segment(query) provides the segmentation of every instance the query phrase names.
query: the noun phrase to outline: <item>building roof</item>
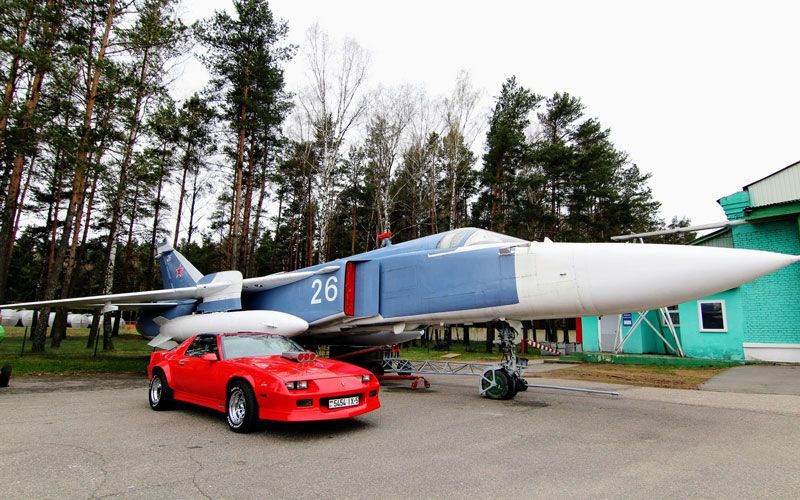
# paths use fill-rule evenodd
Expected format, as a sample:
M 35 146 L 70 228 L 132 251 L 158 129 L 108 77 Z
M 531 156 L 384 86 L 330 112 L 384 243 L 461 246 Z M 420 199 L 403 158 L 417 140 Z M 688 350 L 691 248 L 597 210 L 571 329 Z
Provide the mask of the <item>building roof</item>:
M 705 246 L 727 248 L 733 248 L 732 232 L 730 227 L 725 227 L 720 229 L 699 237 L 689 243 L 689 245 L 700 246 Z
M 800 200 L 800 160 L 765 177 L 743 187 L 743 190 L 749 193 L 750 202 L 749 205 L 753 208 L 785 203 Z

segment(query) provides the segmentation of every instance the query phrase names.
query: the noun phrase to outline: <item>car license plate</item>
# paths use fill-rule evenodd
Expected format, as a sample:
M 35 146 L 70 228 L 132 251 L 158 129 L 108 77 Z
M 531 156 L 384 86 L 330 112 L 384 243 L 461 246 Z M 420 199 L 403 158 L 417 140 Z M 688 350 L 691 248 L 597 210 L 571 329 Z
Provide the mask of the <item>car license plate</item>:
M 346 407 L 357 406 L 359 403 L 359 396 L 352 396 L 354 397 L 334 398 L 330 399 L 328 405 L 329 409 L 343 408 Z

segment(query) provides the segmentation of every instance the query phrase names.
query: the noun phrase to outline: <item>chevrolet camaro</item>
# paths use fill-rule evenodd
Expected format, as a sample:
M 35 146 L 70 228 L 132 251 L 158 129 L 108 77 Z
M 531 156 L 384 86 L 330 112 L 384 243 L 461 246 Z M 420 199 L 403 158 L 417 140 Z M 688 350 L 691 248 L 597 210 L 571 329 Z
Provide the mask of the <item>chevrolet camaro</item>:
M 152 353 L 148 370 L 150 407 L 155 410 L 168 410 L 176 400 L 206 407 L 226 413 L 228 426 L 235 432 L 247 432 L 253 430 L 259 420 L 294 421 L 307 421 L 351 418 L 380 408 L 379 383 L 374 375 L 365 369 L 344 362 L 317 357 L 289 339 L 281 336 L 261 333 L 225 333 L 221 334 L 202 334 L 191 337 L 170 351 L 156 351 Z

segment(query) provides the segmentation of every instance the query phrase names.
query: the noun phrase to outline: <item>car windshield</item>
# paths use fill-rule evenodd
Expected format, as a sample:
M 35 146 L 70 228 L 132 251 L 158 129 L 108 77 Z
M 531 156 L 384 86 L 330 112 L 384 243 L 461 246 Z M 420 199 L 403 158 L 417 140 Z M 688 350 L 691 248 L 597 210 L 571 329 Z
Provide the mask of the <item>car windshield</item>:
M 238 334 L 236 335 L 224 335 L 221 337 L 222 341 L 222 346 L 225 359 L 232 359 L 248 357 L 266 356 L 280 354 L 284 352 L 301 352 L 305 350 L 296 343 L 289 339 L 278 335 L 262 334 Z

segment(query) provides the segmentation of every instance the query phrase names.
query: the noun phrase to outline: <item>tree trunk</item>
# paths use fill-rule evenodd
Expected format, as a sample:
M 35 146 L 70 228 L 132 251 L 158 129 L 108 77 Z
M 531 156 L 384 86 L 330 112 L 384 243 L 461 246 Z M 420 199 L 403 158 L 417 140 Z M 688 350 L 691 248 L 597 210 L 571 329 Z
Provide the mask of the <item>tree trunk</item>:
M 111 294 L 113 288 L 115 267 L 116 263 L 117 239 L 121 216 L 123 194 L 127 188 L 128 180 L 128 171 L 133 155 L 133 150 L 138 134 L 141 119 L 140 115 L 142 103 L 144 96 L 144 82 L 146 78 L 150 51 L 146 49 L 143 54 L 136 93 L 131 125 L 126 142 L 112 204 L 107 245 L 104 266 L 104 285 L 103 294 Z M 114 345 L 106 341 L 104 330 L 104 350 L 112 350 Z
M 491 325 L 487 325 L 486 332 L 486 340 L 485 345 L 487 353 L 493 353 L 493 346 L 495 334 L 495 327 L 492 323 Z
M 51 348 L 56 348 L 60 347 L 61 341 L 66 338 L 67 318 L 68 310 L 62 307 L 55 310 L 56 312 L 53 324 L 51 328 L 50 336 L 51 342 Z
M 243 103 L 240 112 L 238 128 L 237 159 L 235 167 L 233 193 L 233 201 L 231 215 L 231 221 L 229 233 L 230 245 L 230 251 L 228 267 L 235 270 L 238 266 L 238 258 L 241 234 L 240 233 L 240 221 L 241 199 L 243 178 L 244 156 L 246 133 L 246 128 L 245 124 L 247 116 L 247 110 L 246 103 L 249 93 L 249 87 L 246 82 L 242 88 L 243 96 Z M 249 77 L 249 71 L 245 67 L 244 74 L 245 83 Z
M 187 175 L 189 170 L 191 157 L 190 152 L 192 145 L 192 141 L 190 137 L 186 147 L 186 152 L 183 159 L 183 169 L 178 200 L 178 205 L 176 215 L 176 222 L 173 243 L 173 248 L 177 248 L 179 239 L 180 227 L 184 199 L 186 194 L 186 188 L 185 190 Z M 191 234 L 191 221 L 189 231 Z
M 193 237 L 194 221 L 194 216 L 195 214 L 197 197 L 199 196 L 198 187 L 198 177 L 197 172 L 194 176 L 193 181 L 192 197 L 191 198 L 189 218 L 189 223 L 187 235 L 187 245 L 191 243 L 192 235 Z
M 498 213 L 502 211 L 503 190 L 502 192 L 503 165 L 502 161 L 497 161 L 495 168 L 495 178 L 492 187 L 492 197 L 490 213 L 490 230 L 504 232 L 503 215 Z M 500 217 L 501 221 L 497 221 L 498 217 Z
M 245 183 L 245 190 L 243 203 L 242 218 L 241 243 L 242 262 L 241 267 L 246 277 L 250 262 L 249 246 L 250 234 L 250 220 L 252 205 L 252 199 L 254 183 L 254 160 L 255 134 L 250 132 L 250 143 L 248 149 L 248 157 Z
M 28 28 L 33 15 L 33 2 L 31 2 L 23 20 L 21 24 L 16 43 L 17 51 L 14 55 L 9 66 L 9 70 L 6 83 L 2 105 L 0 105 L 0 154 L 3 151 L 5 142 L 5 132 L 7 128 L 8 118 L 16 89 L 17 77 L 17 73 L 19 69 L 20 55 L 27 39 Z
M 304 268 L 313 265 L 313 241 L 314 227 L 313 204 L 311 198 L 310 178 L 308 181 L 309 187 L 306 202 L 306 240 L 305 261 Z M 321 242 L 322 238 L 320 238 Z
M 130 221 L 128 228 L 128 234 L 122 257 L 122 269 L 131 270 L 135 272 L 131 273 L 124 273 L 122 287 L 124 291 L 136 289 L 137 282 L 131 283 L 129 276 L 136 275 L 132 261 L 133 241 L 134 228 L 138 212 L 138 208 L 140 187 L 140 182 L 136 181 L 136 184 L 131 212 Z
M 450 219 L 449 224 L 449 229 L 451 230 L 455 229 L 456 222 L 457 188 L 457 162 L 453 167 L 451 174 L 450 199 L 450 206 L 449 215 Z
M 78 201 L 83 198 L 83 193 L 85 189 L 88 166 L 88 158 L 90 146 L 90 136 L 94 107 L 96 103 L 97 95 L 101 73 L 101 63 L 104 59 L 115 14 L 116 0 L 109 0 L 109 6 L 105 22 L 105 27 L 96 62 L 93 69 L 91 83 L 88 90 L 81 140 L 76 155 L 76 168 L 73 183 L 73 192 L 68 210 L 67 223 L 70 228 L 65 228 L 65 235 L 69 233 L 77 210 Z
M 103 352 L 111 351 L 114 349 L 112 337 L 114 328 L 112 324 L 112 313 L 107 313 L 103 315 Z
M 260 176 L 259 195 L 255 215 L 253 229 L 250 241 L 250 247 L 248 251 L 250 257 L 249 264 L 246 268 L 248 275 L 253 275 L 255 271 L 253 268 L 252 258 L 255 253 L 255 249 L 259 242 L 261 228 L 260 225 L 264 201 L 266 197 L 266 191 L 268 164 L 268 159 L 265 153 Z
M 357 252 L 355 251 L 356 245 L 356 237 L 357 231 L 356 233 L 357 217 L 357 205 L 354 200 L 351 213 L 351 255 L 353 255 Z
M 88 349 L 93 348 L 96 341 L 99 330 L 101 315 L 100 311 L 94 311 L 93 316 L 92 322 L 90 326 L 89 335 L 87 341 L 86 348 Z
M 30 165 L 28 169 L 25 181 L 20 195 L 19 202 L 20 207 L 24 206 L 24 204 L 31 181 L 33 175 L 35 171 L 35 164 L 37 157 L 35 153 L 31 159 Z M 18 210 L 14 224 L 13 231 L 11 237 L 12 241 L 16 241 L 16 235 L 19 229 L 22 212 L 22 210 Z
M 163 165 L 159 173 L 159 178 L 154 208 L 153 224 L 151 238 L 150 242 L 151 254 L 147 265 L 146 276 L 149 281 L 151 287 L 155 281 L 154 265 L 157 252 L 157 235 L 160 216 L 162 187 L 165 174 Z
M 24 149 L 22 148 L 16 152 L 10 174 L 2 214 L 0 218 L 0 303 L 5 302 L 5 298 L 10 262 L 13 250 L 15 236 L 13 229 L 19 208 L 19 197 L 22 172 L 25 161 Z M 38 63 L 36 67 L 31 86 L 31 91 L 26 104 L 20 127 L 23 137 L 32 135 L 30 128 L 34 114 L 41 96 L 42 84 L 48 68 L 47 64 Z M 37 55 L 46 60 L 52 52 L 56 34 L 60 28 L 61 19 L 57 18 L 46 24 L 40 39 L 42 53 Z M 35 342 L 33 348 L 44 350 L 44 339 Z M 56 0 L 48 0 L 47 7 L 51 11 L 56 5 Z M 13 88 L 10 95 L 13 99 Z M 64 0 L 60 0 L 59 8 Z M 25 29 L 27 38 L 27 23 Z

